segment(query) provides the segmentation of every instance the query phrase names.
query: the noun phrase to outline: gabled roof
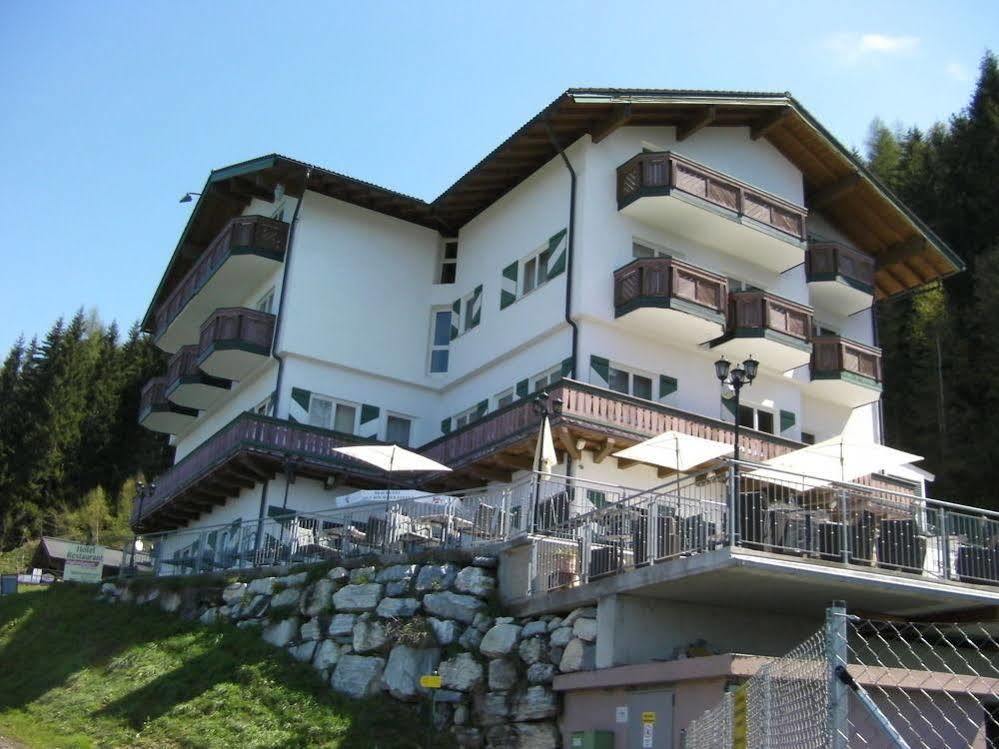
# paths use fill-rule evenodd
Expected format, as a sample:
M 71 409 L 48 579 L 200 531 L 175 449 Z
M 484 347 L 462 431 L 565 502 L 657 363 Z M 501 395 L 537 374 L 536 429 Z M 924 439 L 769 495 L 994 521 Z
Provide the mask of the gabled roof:
M 964 262 L 788 93 L 644 89 L 576 88 L 565 91 L 430 203 L 426 201 L 284 156 L 274 154 L 212 171 L 153 300 L 150 312 L 180 279 L 230 218 L 240 213 L 254 196 L 272 200 L 275 185 L 282 184 L 290 195 L 301 195 L 304 188 L 451 235 L 571 144 L 586 134 L 598 142 L 622 125 L 676 126 L 680 135 L 689 135 L 706 125 L 750 127 L 751 138 L 765 138 L 803 172 L 807 207 L 828 216 L 854 243 L 877 258 L 876 286 L 879 297 L 893 296 L 963 270 Z
M 81 542 L 72 541 L 59 538 L 43 536 L 40 541 L 47 555 L 50 559 L 64 560 L 67 558 L 69 547 Z M 103 547 L 103 563 L 105 566 L 120 567 L 122 563 L 123 552 L 118 549 Z

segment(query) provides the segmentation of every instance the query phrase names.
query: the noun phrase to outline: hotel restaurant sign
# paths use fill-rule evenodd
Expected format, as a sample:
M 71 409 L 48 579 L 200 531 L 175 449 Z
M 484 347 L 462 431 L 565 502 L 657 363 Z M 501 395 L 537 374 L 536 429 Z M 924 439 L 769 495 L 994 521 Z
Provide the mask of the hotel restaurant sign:
M 82 544 L 71 544 L 68 549 L 64 569 L 63 580 L 87 583 L 101 583 L 103 572 L 103 547 L 94 545 Z

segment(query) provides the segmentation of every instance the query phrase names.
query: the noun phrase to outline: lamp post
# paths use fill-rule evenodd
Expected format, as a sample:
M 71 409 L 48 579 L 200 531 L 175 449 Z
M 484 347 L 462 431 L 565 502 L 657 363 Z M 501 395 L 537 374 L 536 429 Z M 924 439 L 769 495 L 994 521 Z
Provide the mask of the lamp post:
M 156 488 L 156 484 L 151 482 L 147 485 L 140 481 L 136 483 L 136 497 L 138 504 L 135 527 L 141 523 L 144 500 L 155 493 Z M 130 564 L 131 573 L 135 574 L 135 557 L 139 542 L 137 530 L 133 537 L 133 541 L 131 545 Z
M 727 399 L 734 398 L 734 445 L 733 482 L 730 511 L 731 525 L 731 540 L 733 547 L 737 542 L 737 499 L 739 495 L 740 426 L 739 417 L 741 389 L 746 385 L 750 385 L 756 377 L 758 370 L 759 362 L 751 356 L 739 366 L 733 368 L 728 360 L 723 357 L 715 362 L 715 372 L 722 386 L 722 397 Z

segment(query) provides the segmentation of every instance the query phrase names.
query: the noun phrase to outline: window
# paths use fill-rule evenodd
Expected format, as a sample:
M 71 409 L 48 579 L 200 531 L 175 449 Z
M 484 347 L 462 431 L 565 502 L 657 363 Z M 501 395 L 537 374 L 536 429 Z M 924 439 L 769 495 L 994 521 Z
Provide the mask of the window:
M 436 308 L 432 312 L 429 369 L 430 373 L 444 373 L 448 371 L 451 324 L 452 312 L 450 308 Z
M 612 366 L 608 369 L 608 387 L 618 392 L 649 400 L 653 399 L 653 380 L 651 376 L 632 372 Z
M 313 394 L 310 399 L 308 415 L 310 425 L 334 430 L 345 433 L 355 433 L 358 410 L 355 405 L 335 401 L 331 399 Z
M 388 415 L 386 423 L 386 441 L 390 443 L 405 447 L 409 445 L 412 423 L 410 419 L 392 415 Z
M 271 314 L 274 304 L 274 300 L 275 292 L 274 288 L 270 288 L 260 299 L 255 306 L 256 310 L 261 312 Z
M 455 284 L 458 252 L 458 243 L 457 239 L 447 239 L 443 241 L 439 256 L 439 266 L 437 280 L 437 284 Z
M 552 248 L 548 244 L 536 251 L 521 261 L 521 295 L 526 294 L 543 285 L 548 280 L 549 266 L 552 254 Z
M 815 444 L 816 439 L 814 433 L 812 433 L 801 431 L 801 441 L 806 444 L 812 445 Z
M 606 494 L 601 491 L 587 489 L 586 492 L 586 498 L 595 509 L 600 509 L 607 505 Z
M 462 331 L 466 332 L 472 329 L 475 325 L 474 311 L 475 297 L 474 293 L 465 297 L 462 301 Z
M 814 324 L 814 336 L 839 336 L 839 331 L 830 327 L 823 323 L 816 321 Z
M 515 398 L 515 388 L 508 388 L 495 396 L 495 408 L 500 409 L 513 403 Z
M 632 246 L 632 253 L 634 258 L 671 257 L 674 253 L 665 249 L 657 247 L 649 243 L 643 241 L 635 240 Z
M 561 366 L 556 366 L 532 377 L 531 380 L 531 388 L 534 393 L 552 385 L 559 381 L 562 377 L 561 370 Z
M 775 434 L 775 420 L 773 411 L 750 405 L 740 404 L 738 417 L 740 426 L 772 434 Z
M 270 416 L 272 415 L 273 400 L 273 396 L 269 396 L 256 406 L 253 410 L 254 413 L 259 415 Z
M 461 412 L 454 417 L 454 428 L 457 429 L 465 426 L 477 420 L 479 411 L 477 407 L 474 406 Z
M 758 291 L 762 289 L 747 282 L 736 278 L 729 277 L 727 280 L 728 282 L 728 288 L 730 292 L 747 291 Z

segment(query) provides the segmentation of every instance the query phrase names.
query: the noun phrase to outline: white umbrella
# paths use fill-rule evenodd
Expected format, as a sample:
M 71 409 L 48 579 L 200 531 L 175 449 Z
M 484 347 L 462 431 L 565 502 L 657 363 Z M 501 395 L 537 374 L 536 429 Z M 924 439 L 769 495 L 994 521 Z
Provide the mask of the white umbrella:
M 612 454 L 616 457 L 668 468 L 678 471 L 687 471 L 710 460 L 733 453 L 733 446 L 719 442 L 686 434 L 676 431 L 669 431 Z
M 334 448 L 334 451 L 380 468 L 386 472 L 390 484 L 392 473 L 417 472 L 451 472 L 450 468 L 419 454 L 393 444 L 389 445 L 363 445 Z M 386 486 L 386 498 L 388 501 L 390 487 Z
M 536 447 L 534 461 L 534 470 L 543 474 L 550 474 L 557 461 L 556 453 L 550 424 L 546 415 L 543 419 L 541 429 Z

